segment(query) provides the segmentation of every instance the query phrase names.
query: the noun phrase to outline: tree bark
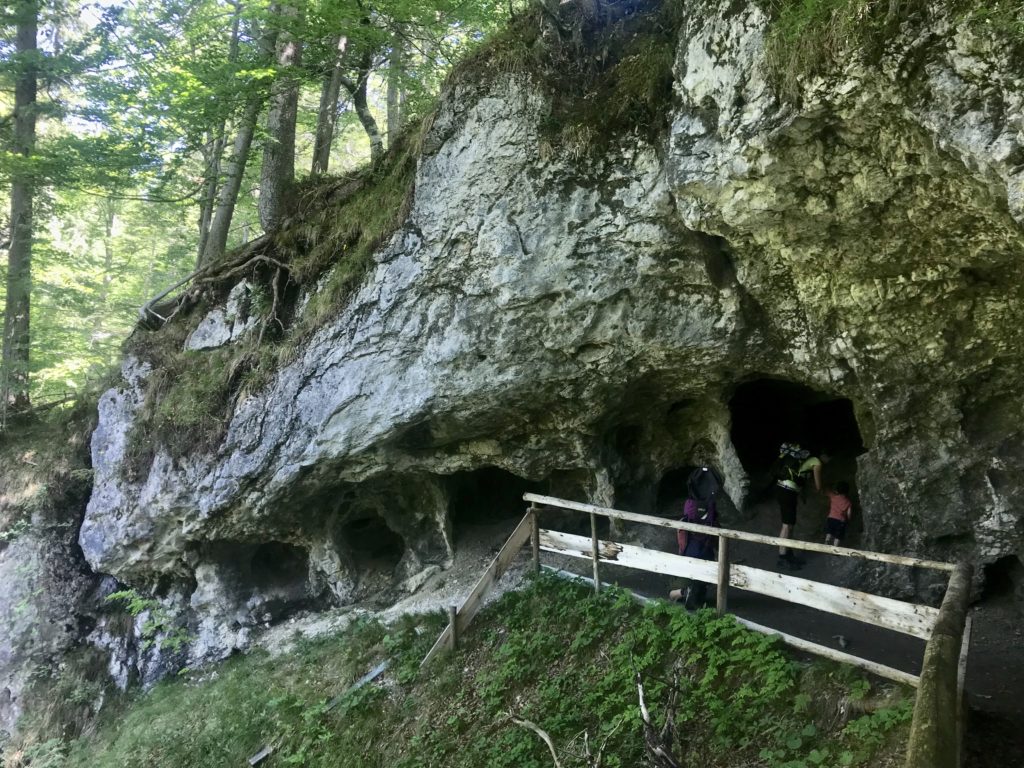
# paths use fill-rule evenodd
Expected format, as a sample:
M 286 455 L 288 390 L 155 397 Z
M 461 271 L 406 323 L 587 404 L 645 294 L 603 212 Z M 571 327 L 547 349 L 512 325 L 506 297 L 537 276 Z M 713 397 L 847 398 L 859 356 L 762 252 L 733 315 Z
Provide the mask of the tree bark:
M 20 59 L 15 87 L 13 152 L 26 164 L 15 167 L 11 181 L 10 244 L 9 248 L 2 358 L 2 391 L 0 395 L 0 407 L 6 409 L 9 404 L 19 408 L 28 406 L 31 274 L 35 175 L 28 164 L 34 150 L 36 130 L 37 68 L 37 28 L 38 0 L 24 0 L 16 5 L 16 52 Z
M 198 267 L 211 264 L 223 257 L 226 247 L 230 227 L 249 156 L 253 135 L 263 100 L 262 94 L 253 94 L 247 103 L 238 128 L 230 157 L 225 160 L 223 167 L 224 180 L 220 192 L 202 257 Z
M 109 198 L 103 202 L 104 226 L 104 235 L 103 239 L 104 259 L 102 278 L 95 316 L 88 346 L 94 350 L 98 347 L 103 333 L 103 324 L 107 314 L 107 308 L 112 280 L 113 252 L 112 235 L 114 222 L 118 207 L 117 202 Z
M 200 203 L 199 232 L 197 251 L 196 269 L 203 267 L 217 196 L 218 187 L 221 182 L 221 174 L 224 151 L 226 147 L 227 118 L 222 116 L 213 134 L 210 153 L 207 159 L 207 170 L 206 185 Z M 227 60 L 230 66 L 237 62 L 239 53 L 239 38 L 242 7 L 240 0 L 231 3 L 234 7 Z
M 281 71 L 272 86 L 266 125 L 267 136 L 263 154 L 258 207 L 261 224 L 268 233 L 278 228 L 283 217 L 285 197 L 294 180 L 294 155 L 299 83 L 296 71 L 301 62 L 301 41 L 296 39 L 292 31 L 285 29 L 278 34 L 277 45 L 277 62 Z M 283 4 L 277 7 L 278 14 L 284 19 L 297 20 L 299 11 L 294 4 Z
M 313 177 L 327 172 L 338 113 L 339 96 L 343 75 L 342 64 L 343 56 L 347 43 L 347 36 L 340 36 L 337 45 L 337 54 L 334 65 L 330 73 L 324 80 L 320 100 L 311 172 Z
M 387 140 L 389 149 L 395 145 L 402 126 L 402 110 L 404 97 L 402 81 L 404 62 L 403 40 L 400 35 L 394 35 L 388 69 L 387 88 Z
M 357 115 L 370 141 L 371 155 L 371 162 L 376 165 L 383 156 L 383 141 L 377 124 L 368 106 L 367 93 L 367 85 L 372 65 L 372 53 L 368 52 L 361 59 L 358 72 L 358 78 L 355 82 L 345 77 L 342 82 L 351 95 Z

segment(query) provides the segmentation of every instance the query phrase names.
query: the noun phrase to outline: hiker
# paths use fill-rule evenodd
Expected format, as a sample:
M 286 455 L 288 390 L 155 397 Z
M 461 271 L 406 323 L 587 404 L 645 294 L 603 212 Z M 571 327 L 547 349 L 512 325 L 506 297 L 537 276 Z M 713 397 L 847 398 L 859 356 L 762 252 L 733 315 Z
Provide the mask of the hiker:
M 849 496 L 850 491 L 849 484 L 843 480 L 835 484 L 835 489 L 826 491 L 829 499 L 829 512 L 826 522 L 826 537 L 824 542 L 828 545 L 841 546 L 841 542 L 845 535 L 846 526 L 852 516 L 852 502 Z
M 713 468 L 702 466 L 693 472 L 687 480 L 687 498 L 684 505 L 682 521 L 714 527 L 718 527 L 717 510 L 717 495 L 723 480 Z M 717 536 L 701 533 L 677 530 L 678 555 L 705 560 L 717 560 Z M 687 609 L 692 610 L 703 604 L 707 587 L 706 583 L 691 579 L 689 585 L 684 588 L 671 590 L 668 597 L 674 601 L 682 601 Z
M 781 521 L 780 538 L 792 538 L 793 527 L 796 522 L 798 500 L 809 476 L 813 478 L 815 490 L 820 493 L 822 489 L 822 470 L 829 457 L 823 453 L 819 459 L 796 443 L 783 443 L 780 447 L 780 453 L 776 464 L 774 473 L 776 480 L 776 497 L 779 505 Z M 790 549 L 780 545 L 777 566 L 798 569 L 803 566 L 803 560 L 796 557 Z

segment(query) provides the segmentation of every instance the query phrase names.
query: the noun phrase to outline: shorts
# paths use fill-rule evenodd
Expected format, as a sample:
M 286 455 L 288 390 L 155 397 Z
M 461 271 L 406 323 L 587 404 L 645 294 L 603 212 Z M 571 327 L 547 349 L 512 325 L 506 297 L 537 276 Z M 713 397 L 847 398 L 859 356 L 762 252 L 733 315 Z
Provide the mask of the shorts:
M 776 497 L 778 501 L 780 510 L 782 524 L 787 525 L 795 525 L 797 513 L 798 493 L 776 485 Z
M 844 538 L 846 527 L 846 521 L 841 520 L 829 517 L 826 521 L 826 534 L 840 540 Z

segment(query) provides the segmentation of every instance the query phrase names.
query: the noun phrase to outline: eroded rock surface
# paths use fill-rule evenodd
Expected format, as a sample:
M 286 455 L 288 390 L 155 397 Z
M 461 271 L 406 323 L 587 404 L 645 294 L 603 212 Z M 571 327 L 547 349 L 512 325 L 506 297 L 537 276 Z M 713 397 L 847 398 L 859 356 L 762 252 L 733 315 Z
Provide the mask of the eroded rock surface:
M 409 219 L 385 246 L 356 296 L 263 391 L 238 402 L 220 448 L 174 461 L 161 449 L 141 481 L 125 479 L 123 449 L 146 373 L 135 371 L 104 397 L 93 455 L 96 487 L 79 540 L 92 567 L 132 584 L 165 576 L 190 586 L 203 656 L 245 645 L 247 629 L 318 601 L 342 605 L 450 560 L 457 539 L 456 500 L 485 514 L 501 492 L 514 498 L 527 487 L 647 513 L 656 510 L 659 484 L 667 472 L 707 460 L 724 469 L 731 498 L 741 506 L 759 467 L 735 448 L 730 400 L 741 381 L 781 378 L 852 404 L 865 450 L 855 465 L 868 547 L 990 562 L 1022 553 L 1022 318 L 1024 303 L 1024 83 L 998 46 L 942 21 L 894 41 L 877 68 L 852 60 L 843 71 L 805 83 L 799 107 L 779 101 L 765 74 L 763 12 L 726 3 L 691 15 L 679 40 L 669 135 L 657 146 L 629 136 L 600 157 L 552 156 L 541 132 L 550 105 L 525 75 L 452 88 L 426 138 Z M 252 563 L 271 544 L 285 565 L 273 583 L 259 584 Z M 473 500 L 465 479 L 483 471 L 505 479 Z

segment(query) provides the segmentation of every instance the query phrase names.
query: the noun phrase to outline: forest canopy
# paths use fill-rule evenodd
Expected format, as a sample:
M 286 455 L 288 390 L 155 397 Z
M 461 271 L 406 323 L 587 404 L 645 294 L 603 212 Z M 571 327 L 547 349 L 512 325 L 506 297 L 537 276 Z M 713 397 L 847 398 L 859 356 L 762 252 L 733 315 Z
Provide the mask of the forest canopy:
M 144 303 L 163 289 L 280 224 L 286 202 L 297 181 L 376 164 L 409 126 L 429 110 L 452 64 L 504 25 L 526 3 L 489 0 L 174 0 L 21 0 L 0 5 L 0 188 L 9 202 L 0 213 L 0 248 L 8 255 L 0 267 L 0 288 L 6 301 L 1 387 L 3 415 L 68 399 L 112 369 Z

